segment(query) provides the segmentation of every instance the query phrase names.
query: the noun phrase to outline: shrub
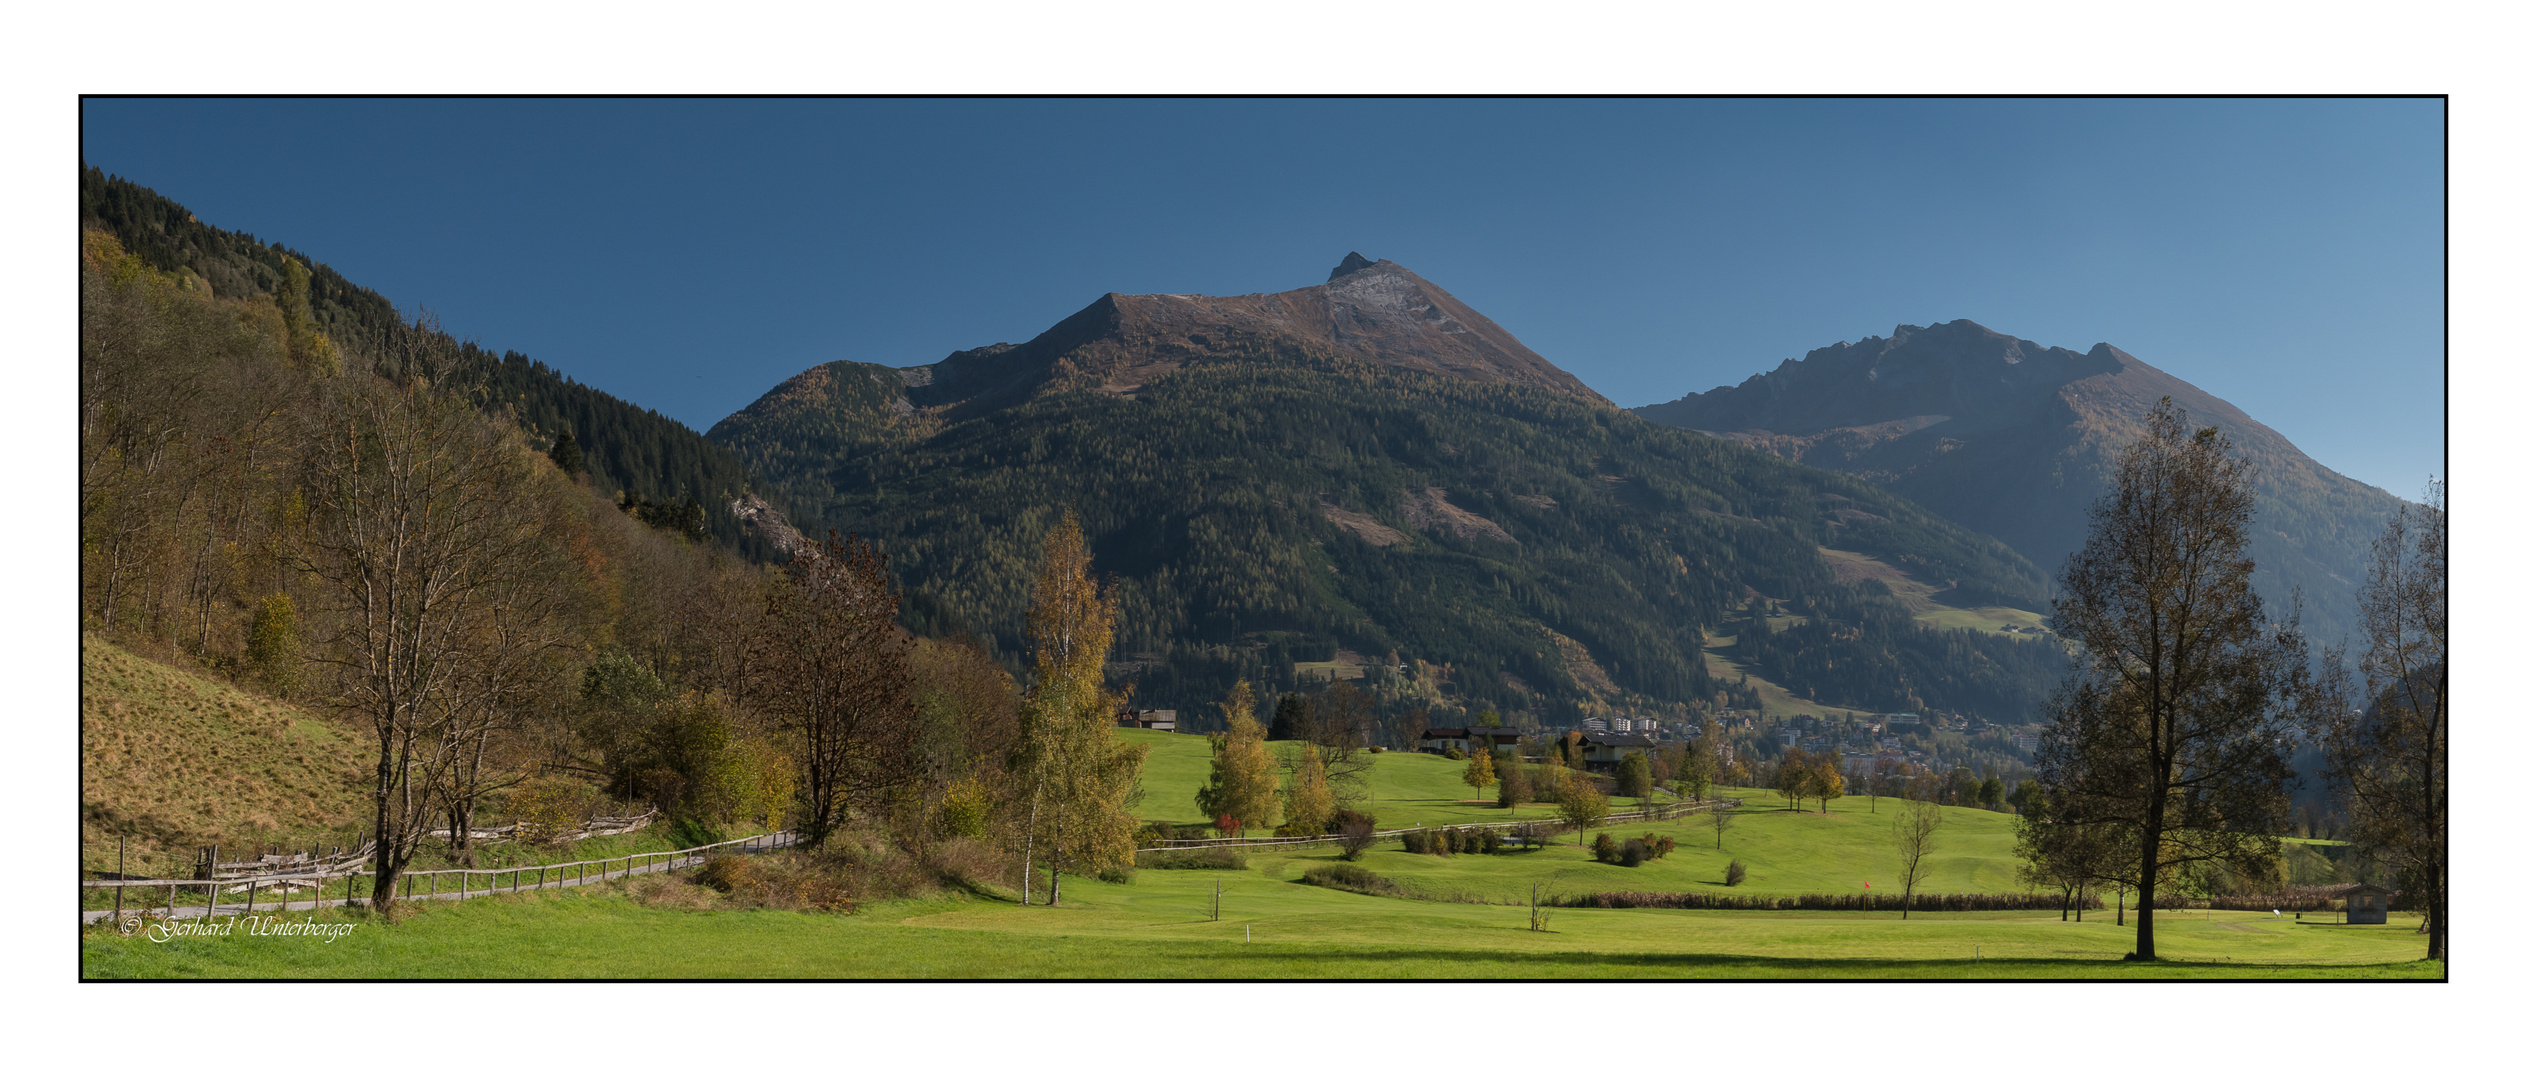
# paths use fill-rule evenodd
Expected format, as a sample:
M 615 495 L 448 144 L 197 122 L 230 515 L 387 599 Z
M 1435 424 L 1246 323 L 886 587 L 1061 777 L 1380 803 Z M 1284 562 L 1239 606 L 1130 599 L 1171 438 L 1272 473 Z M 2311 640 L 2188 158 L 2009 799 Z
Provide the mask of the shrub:
M 545 772 L 522 783 L 508 793 L 505 808 L 518 824 L 517 837 L 520 841 L 540 845 L 553 845 L 575 835 L 594 808 L 594 794 L 582 782 Z
M 1725 872 L 1725 883 L 1728 887 L 1737 886 L 1745 880 L 1747 875 L 1746 868 L 1737 858 L 1729 862 Z
M 1144 869 L 1179 870 L 1244 870 L 1249 865 L 1244 854 L 1239 848 L 1217 847 L 1140 854 L 1137 861 L 1138 867 Z
M 1621 866 L 1633 868 L 1641 865 L 1653 857 L 1651 844 L 1641 839 L 1631 838 L 1620 844 L 1618 860 Z
M 856 907 L 850 890 L 824 860 L 809 856 L 735 856 L 713 857 L 691 876 L 693 883 L 713 889 L 734 905 L 808 911 L 851 911 Z
M 990 884 L 1005 885 L 1013 876 L 1013 865 L 1007 854 L 984 841 L 965 837 L 950 837 L 929 846 L 924 855 L 927 866 L 945 883 L 970 892 L 979 892 L 982 886 Z
M 1898 895 L 1850 894 L 1808 894 L 1797 896 L 1747 894 L 1614 892 L 1574 897 L 1555 897 L 1546 902 L 1559 907 L 1741 910 L 1880 911 L 1899 907 Z M 1915 894 L 1909 899 L 1911 911 L 1973 912 L 2024 910 L 2054 911 L 2071 906 L 2060 894 Z M 2089 897 L 2081 906 L 2088 909 L 2106 909 L 2106 901 Z
M 1405 892 L 1395 883 L 1361 867 L 1346 863 L 1333 863 L 1308 868 L 1299 879 L 1300 883 L 1374 895 L 1393 896 L 1405 896 Z
M 1443 755 L 1446 759 L 1455 761 L 1466 760 L 1467 756 L 1460 748 L 1447 748 Z
M 966 778 L 950 784 L 936 814 L 936 825 L 938 833 L 951 837 L 981 838 L 985 835 L 987 818 L 990 809 L 987 790 L 976 778 Z
M 1372 816 L 1352 810 L 1343 809 L 1334 815 L 1332 826 L 1340 837 L 1339 844 L 1344 858 L 1353 861 L 1361 857 L 1374 840 L 1375 820 Z
M 1593 856 L 1598 861 L 1608 863 L 1619 861 L 1619 844 L 1606 833 L 1596 833 L 1592 842 Z
M 1123 866 L 1109 866 L 1098 871 L 1095 875 L 1097 879 L 1107 883 L 1125 885 L 1134 883 L 1135 871 L 1133 867 Z
M 297 619 L 293 603 L 285 593 L 273 593 L 259 602 L 249 631 L 245 658 L 248 669 L 263 680 L 274 696 L 286 699 L 302 689 L 304 681 L 300 673 Z

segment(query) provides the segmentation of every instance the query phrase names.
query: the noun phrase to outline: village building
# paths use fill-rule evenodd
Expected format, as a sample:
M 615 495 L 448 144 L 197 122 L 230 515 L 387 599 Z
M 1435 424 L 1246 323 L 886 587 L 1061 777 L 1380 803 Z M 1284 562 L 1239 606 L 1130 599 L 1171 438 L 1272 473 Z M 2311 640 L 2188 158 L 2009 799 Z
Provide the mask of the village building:
M 1616 767 L 1623 758 L 1633 754 L 1653 752 L 1653 740 L 1644 736 L 1631 734 L 1585 733 L 1579 743 L 1587 770 L 1607 771 Z
M 1176 709 L 1130 709 L 1122 711 L 1118 723 L 1119 727 L 1171 731 L 1178 730 Z
M 1466 754 L 1476 749 L 1488 749 L 1494 752 L 1499 748 L 1510 748 L 1518 744 L 1522 736 L 1520 729 L 1505 727 L 1472 727 L 1468 728 L 1429 728 L 1421 735 L 1417 748 L 1420 752 L 1441 754 L 1454 749 Z

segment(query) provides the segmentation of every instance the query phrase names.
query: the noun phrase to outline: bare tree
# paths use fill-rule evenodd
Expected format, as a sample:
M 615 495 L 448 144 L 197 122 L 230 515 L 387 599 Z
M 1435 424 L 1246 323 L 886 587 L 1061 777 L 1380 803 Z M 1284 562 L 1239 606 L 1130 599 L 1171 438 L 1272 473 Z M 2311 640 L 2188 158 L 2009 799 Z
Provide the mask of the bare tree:
M 2322 740 L 2328 756 L 2327 780 L 2347 801 L 2357 848 L 2385 864 L 2424 911 L 2429 960 L 2447 958 L 2447 507 L 2443 483 L 2431 483 L 2426 505 L 2402 510 L 2375 543 L 2359 598 L 2365 649 L 2359 664 L 2364 704 L 2360 714 L 2348 708 L 2339 658 L 2328 657 Z
M 486 659 L 481 633 L 504 562 L 540 538 L 508 526 L 505 508 L 523 486 L 528 455 L 502 442 L 464 403 L 415 379 L 399 385 L 369 382 L 345 393 L 311 448 L 309 522 L 295 554 L 331 612 L 316 657 L 333 671 L 333 707 L 368 724 L 376 737 L 378 756 L 372 783 L 377 871 L 372 897 L 379 910 L 392 910 L 401 875 L 427 828 L 432 793 L 440 791 L 474 739 L 469 730 L 483 715 L 465 706 L 463 686 L 481 676 Z
M 805 803 L 800 823 L 808 846 L 820 846 L 849 815 L 854 805 L 912 780 L 916 772 L 914 704 L 910 694 L 907 635 L 893 622 L 899 599 L 890 591 L 883 557 L 869 542 L 832 533 L 825 541 L 804 544 L 788 564 L 786 586 L 772 594 L 763 632 L 755 643 L 754 680 L 746 701 L 798 741 Z
M 521 782 L 544 755 L 528 725 L 572 693 L 565 662 L 583 636 L 574 615 L 581 588 L 555 535 L 557 491 L 519 489 L 518 496 L 503 505 L 494 524 L 497 572 L 481 586 L 466 640 L 467 670 L 444 685 L 448 766 L 434 776 L 437 798 L 449 824 L 450 848 L 462 865 L 473 865 L 472 829 L 482 797 Z
M 2285 817 L 2292 729 L 2311 690 L 2302 642 L 2292 624 L 2270 622 L 2248 580 L 2254 565 L 2247 555 L 2252 467 L 2215 428 L 2188 431 L 2185 414 L 2164 400 L 2148 415 L 2146 432 L 2118 458 L 2112 488 L 2093 506 L 2090 538 L 2060 574 L 2056 621 L 2060 634 L 2081 643 L 2082 669 L 2054 694 L 2037 761 L 2056 825 L 2124 829 L 2136 843 L 2138 908 L 2136 960 L 2155 958 L 2152 903 L 2166 871 L 2208 860 L 2254 875 L 2275 857 Z
M 1359 689 L 1352 680 L 1337 679 L 1318 706 L 1316 742 L 1327 779 L 1342 805 L 1362 799 L 1370 785 L 1374 759 L 1369 746 L 1375 724 L 1376 695 Z
M 1922 800 L 1906 800 L 1895 817 L 1893 829 L 1903 893 L 1901 909 L 1903 919 L 1907 919 L 1911 897 L 1924 873 L 1924 860 L 1936 850 L 1935 835 L 1943 820 L 1939 804 Z
M 1739 811 L 1739 801 L 1725 799 L 1719 792 L 1715 803 L 1710 807 L 1708 815 L 1716 835 L 1717 847 L 1722 850 L 1722 837 L 1726 829 L 1732 826 Z

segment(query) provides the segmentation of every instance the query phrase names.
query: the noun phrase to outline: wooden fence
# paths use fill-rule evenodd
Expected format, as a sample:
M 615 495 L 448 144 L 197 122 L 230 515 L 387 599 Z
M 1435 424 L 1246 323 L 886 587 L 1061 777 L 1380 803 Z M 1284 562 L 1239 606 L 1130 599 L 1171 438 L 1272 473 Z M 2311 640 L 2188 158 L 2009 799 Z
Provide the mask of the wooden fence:
M 658 810 L 650 809 L 644 813 L 629 817 L 601 816 L 590 819 L 575 829 L 537 838 L 546 843 L 569 842 L 628 833 L 642 828 L 660 818 Z M 528 823 L 513 823 L 505 826 L 467 829 L 467 838 L 477 842 L 498 843 L 515 839 L 520 830 L 534 831 Z M 436 829 L 427 834 L 432 839 L 451 839 L 452 829 Z
M 168 918 L 181 917 L 188 910 L 197 915 L 216 915 L 220 891 L 246 893 L 240 913 L 254 913 L 260 892 L 267 889 L 284 898 L 273 903 L 281 911 L 303 903 L 310 909 L 355 902 L 359 877 L 374 878 L 370 855 L 353 861 L 334 863 L 317 872 L 295 861 L 279 872 L 243 876 L 176 879 L 112 878 L 80 881 L 81 889 L 114 890 L 114 908 L 82 910 L 83 923 L 109 917 L 121 922 L 126 890 L 144 890 L 140 916 L 163 911 Z M 685 849 L 512 868 L 407 870 L 400 875 L 397 899 L 415 901 L 459 899 L 509 892 L 582 884 L 688 866 L 706 861 L 701 853 L 734 847 L 746 854 L 789 847 L 798 842 L 795 832 L 762 834 Z M 178 889 L 201 891 L 205 904 L 189 910 L 178 905 Z M 318 895 L 307 901 L 288 901 L 285 895 L 303 888 L 313 888 Z M 343 882 L 343 899 L 326 899 L 323 895 L 335 879 Z M 164 888 L 165 905 L 146 905 L 147 894 Z M 220 864 L 231 868 L 265 865 L 259 862 Z M 450 875 L 454 876 L 454 889 L 445 887 Z M 477 877 L 484 888 L 473 888 Z

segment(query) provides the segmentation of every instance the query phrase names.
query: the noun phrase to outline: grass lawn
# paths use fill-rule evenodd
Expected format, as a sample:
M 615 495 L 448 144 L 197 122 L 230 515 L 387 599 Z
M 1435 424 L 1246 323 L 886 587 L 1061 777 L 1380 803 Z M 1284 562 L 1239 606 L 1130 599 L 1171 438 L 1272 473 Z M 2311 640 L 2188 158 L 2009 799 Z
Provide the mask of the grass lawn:
M 1370 756 L 1373 764 L 1370 802 L 1363 806 L 1383 828 L 1409 827 L 1418 823 L 1434 824 L 1556 818 L 1555 806 L 1541 803 L 1503 811 L 1494 807 L 1495 786 L 1491 785 L 1480 800 L 1460 779 L 1467 763 L 1415 752 L 1393 751 Z M 1147 744 L 1152 748 L 1141 779 L 1146 795 L 1134 812 L 1141 821 L 1198 824 L 1208 820 L 1196 809 L 1196 791 L 1208 781 L 1211 755 L 1205 736 L 1121 728 L 1116 733 L 1123 741 Z M 1610 801 L 1613 812 L 1636 808 L 1634 800 L 1614 796 Z M 1273 753 L 1296 744 L 1271 743 Z
M 1594 979 L 1599 978 L 2439 978 L 2441 965 L 2422 963 L 2423 939 L 2409 927 L 2310 926 L 2248 913 L 2161 913 L 2158 931 L 2163 964 L 2123 964 L 2134 933 L 2101 917 L 2070 924 L 2040 913 L 1924 916 L 1721 912 L 1550 910 L 1548 933 L 1529 932 L 1524 909 L 1369 897 L 1296 884 L 1258 868 L 1245 872 L 1141 871 L 1135 884 L 1073 883 L 1062 908 L 1022 907 L 998 898 L 887 902 L 846 917 L 772 911 L 688 913 L 641 906 L 615 887 L 504 897 L 415 910 L 394 924 L 370 919 L 330 944 L 306 938 L 231 936 L 155 943 L 96 929 L 81 939 L 81 973 L 88 978 L 1120 978 Z M 1226 885 L 1223 921 L 1206 921 L 1207 892 L 1222 875 Z
M 1828 814 L 1789 811 L 1775 793 L 1759 789 L 1721 789 L 1745 804 L 1717 850 L 1712 822 L 1704 816 L 1610 827 L 1615 839 L 1651 832 L 1677 837 L 1678 846 L 1664 858 L 1632 868 L 1597 863 L 1571 833 L 1541 850 L 1494 855 L 1435 856 L 1406 854 L 1397 843 L 1378 844 L 1362 859 L 1366 868 L 1431 895 L 1522 899 L 1537 881 L 1544 892 L 1570 895 L 1602 891 L 1689 892 L 1723 891 L 1723 868 L 1734 858 L 1743 861 L 1749 877 L 1735 891 L 1777 894 L 1834 893 L 1886 892 L 1895 905 L 1899 881 L 1890 827 L 1900 802 L 1885 797 L 1875 813 L 1863 797 L 1835 800 Z M 2022 892 L 2015 875 L 2013 816 L 1946 806 L 1935 853 L 1927 859 L 1920 892 Z M 1284 877 L 1298 876 L 1304 865 L 1335 859 L 1334 852 L 1308 850 L 1254 865 L 1285 864 Z

